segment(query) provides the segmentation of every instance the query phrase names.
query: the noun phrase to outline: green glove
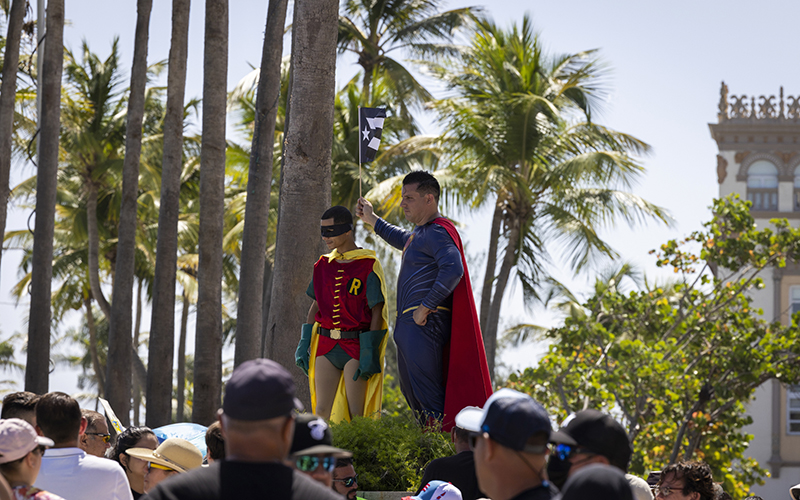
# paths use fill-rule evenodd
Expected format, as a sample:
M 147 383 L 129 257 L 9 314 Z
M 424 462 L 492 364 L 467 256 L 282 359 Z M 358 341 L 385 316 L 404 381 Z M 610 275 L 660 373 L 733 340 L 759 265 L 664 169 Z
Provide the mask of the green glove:
M 360 353 L 359 366 L 353 378 L 354 382 L 360 377 L 366 380 L 373 375 L 382 371 L 380 355 L 380 346 L 388 330 L 383 330 L 362 332 L 359 336 L 360 348 Z
M 296 365 L 302 369 L 306 375 L 308 375 L 309 363 L 309 350 L 311 341 L 313 325 L 306 323 L 301 326 L 301 337 L 295 355 Z

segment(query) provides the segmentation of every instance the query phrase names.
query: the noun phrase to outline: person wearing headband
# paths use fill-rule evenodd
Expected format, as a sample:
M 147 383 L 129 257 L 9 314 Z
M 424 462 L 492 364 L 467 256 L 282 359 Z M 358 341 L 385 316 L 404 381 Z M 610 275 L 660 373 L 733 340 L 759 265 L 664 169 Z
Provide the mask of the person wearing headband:
M 345 207 L 335 205 L 322 214 L 320 227 L 323 241 L 330 250 L 329 254 L 321 256 L 314 266 L 313 279 L 306 292 L 313 301 L 308 313 L 307 322 L 301 327 L 301 337 L 296 353 L 296 363 L 309 377 L 312 411 L 323 418 L 338 422 L 356 416 L 378 416 L 381 407 L 383 378 L 383 366 L 387 337 L 387 316 L 385 282 L 382 268 L 373 251 L 360 248 L 355 244 L 352 213 Z

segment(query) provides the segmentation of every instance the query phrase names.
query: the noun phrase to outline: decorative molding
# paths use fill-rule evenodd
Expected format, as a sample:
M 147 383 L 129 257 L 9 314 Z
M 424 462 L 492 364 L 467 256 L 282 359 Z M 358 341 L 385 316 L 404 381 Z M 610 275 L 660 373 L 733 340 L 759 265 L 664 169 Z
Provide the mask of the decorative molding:
M 788 96 L 784 100 L 784 90 L 782 85 L 779 90 L 779 96 L 771 95 L 748 96 L 744 94 L 729 96 L 728 87 L 723 81 L 720 92 L 720 101 L 718 107 L 718 123 L 729 121 L 753 121 L 760 120 L 783 121 L 791 121 L 800 119 L 800 96 Z
M 756 219 L 781 219 L 796 220 L 800 219 L 800 212 L 791 212 L 769 211 L 763 211 L 751 210 L 751 215 Z
M 720 155 L 717 155 L 717 168 L 718 184 L 722 184 L 727 176 L 727 169 L 728 163 L 726 159 Z
M 740 163 L 741 164 L 747 157 L 750 153 L 750 151 L 740 151 L 735 154 L 734 159 L 736 163 Z

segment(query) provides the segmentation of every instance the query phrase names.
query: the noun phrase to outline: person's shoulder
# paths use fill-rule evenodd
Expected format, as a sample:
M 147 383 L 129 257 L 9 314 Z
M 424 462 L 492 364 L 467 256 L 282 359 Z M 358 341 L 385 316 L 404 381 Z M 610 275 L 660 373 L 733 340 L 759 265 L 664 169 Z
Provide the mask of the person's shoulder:
M 324 486 L 301 472 L 293 470 L 292 493 L 292 498 L 297 499 L 314 498 L 320 500 L 342 500 L 342 496 L 333 490 Z
M 124 475 L 124 471 L 120 465 L 116 461 L 87 454 L 81 458 L 80 467 L 89 470 L 97 470 L 108 471 Z
M 215 462 L 207 467 L 200 467 L 174 476 L 160 483 L 142 498 L 142 500 L 178 500 L 182 499 L 203 500 L 211 500 L 219 498 L 219 490 L 220 478 L 219 463 Z

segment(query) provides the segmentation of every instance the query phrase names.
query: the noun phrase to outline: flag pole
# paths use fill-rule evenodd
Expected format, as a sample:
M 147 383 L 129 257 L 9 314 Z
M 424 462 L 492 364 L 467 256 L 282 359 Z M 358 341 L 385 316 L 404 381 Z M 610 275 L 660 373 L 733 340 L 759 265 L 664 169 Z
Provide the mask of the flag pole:
M 359 175 L 359 198 L 363 197 L 362 196 L 362 185 L 361 162 L 361 129 L 360 131 L 361 106 L 358 106 L 358 125 L 357 129 L 358 145 L 358 153 Z

